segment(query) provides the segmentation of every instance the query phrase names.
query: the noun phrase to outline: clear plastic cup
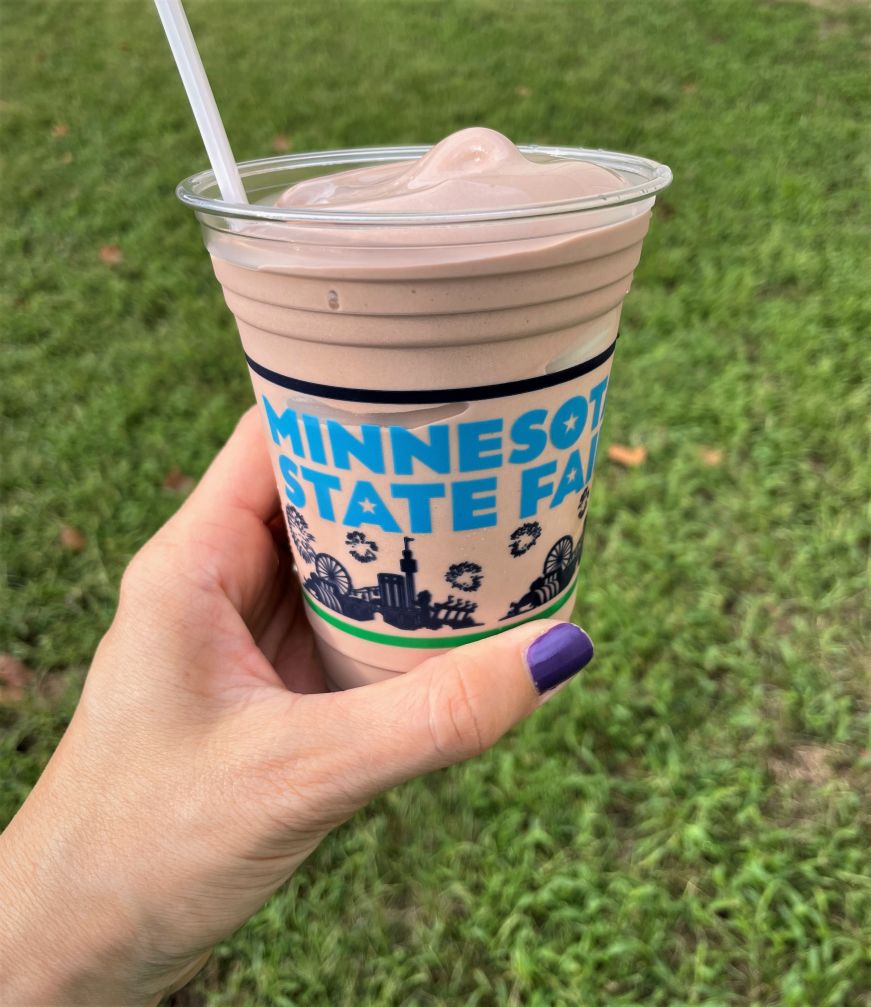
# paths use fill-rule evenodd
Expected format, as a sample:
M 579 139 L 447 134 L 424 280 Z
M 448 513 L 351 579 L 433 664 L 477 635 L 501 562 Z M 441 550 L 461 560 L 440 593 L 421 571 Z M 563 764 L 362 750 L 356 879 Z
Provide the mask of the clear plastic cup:
M 194 209 L 228 305 L 236 318 L 270 449 L 306 608 L 331 685 L 346 689 L 409 670 L 427 657 L 537 617 L 569 618 L 573 609 L 592 477 L 622 307 L 646 233 L 655 196 L 672 181 L 669 168 L 637 156 L 583 149 L 520 147 L 526 157 L 589 160 L 618 174 L 624 184 L 615 191 L 575 200 L 459 213 L 376 213 L 276 208 L 275 198 L 301 179 L 341 170 L 419 158 L 427 146 L 323 152 L 264 159 L 239 165 L 250 205 L 230 205 L 219 198 L 213 172 L 203 172 L 180 183 L 178 197 Z

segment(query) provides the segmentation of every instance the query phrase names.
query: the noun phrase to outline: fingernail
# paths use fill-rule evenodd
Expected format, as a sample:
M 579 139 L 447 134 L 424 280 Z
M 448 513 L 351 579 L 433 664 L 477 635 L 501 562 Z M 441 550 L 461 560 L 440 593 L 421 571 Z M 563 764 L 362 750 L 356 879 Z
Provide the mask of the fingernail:
M 594 654 L 593 644 L 589 636 L 578 627 L 570 623 L 564 623 L 550 629 L 535 640 L 528 648 L 526 654 L 526 662 L 535 687 L 539 694 L 546 693 L 576 674 L 590 662 Z

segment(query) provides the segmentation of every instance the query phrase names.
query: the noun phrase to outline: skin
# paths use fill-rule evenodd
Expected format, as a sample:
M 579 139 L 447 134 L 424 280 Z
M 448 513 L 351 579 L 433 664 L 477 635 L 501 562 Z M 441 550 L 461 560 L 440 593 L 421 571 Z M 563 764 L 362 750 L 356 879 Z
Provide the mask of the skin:
M 555 623 L 542 620 L 428 660 L 411 673 L 365 689 L 328 693 L 291 566 L 273 475 L 254 410 L 248 412 L 185 505 L 135 556 L 123 578 L 116 617 L 99 646 L 72 722 L 32 793 L 0 839 L 0 1002 L 22 1005 L 146 1005 L 180 987 L 202 967 L 212 946 L 238 928 L 288 878 L 327 834 L 383 789 L 480 753 L 544 701 L 533 686 L 524 658 L 528 645 Z

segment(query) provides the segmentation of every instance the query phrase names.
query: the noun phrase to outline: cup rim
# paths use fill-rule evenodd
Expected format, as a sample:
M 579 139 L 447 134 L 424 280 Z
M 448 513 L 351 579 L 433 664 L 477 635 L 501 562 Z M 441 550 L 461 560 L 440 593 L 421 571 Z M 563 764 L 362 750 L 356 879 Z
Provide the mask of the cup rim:
M 640 181 L 609 192 L 572 199 L 485 210 L 457 212 L 381 212 L 318 210 L 227 202 L 208 193 L 218 190 L 215 175 L 211 168 L 183 179 L 176 188 L 177 199 L 200 214 L 253 221 L 392 226 L 457 224 L 553 216 L 613 208 L 651 198 L 666 188 L 672 181 L 672 173 L 668 166 L 640 156 L 599 149 L 518 144 L 518 149 L 525 155 L 541 155 L 593 163 L 621 174 L 626 172 L 642 177 Z M 328 168 L 418 159 L 432 149 L 432 145 L 353 148 L 276 156 L 239 162 L 238 167 L 243 181 L 262 181 L 271 174 L 297 168 Z

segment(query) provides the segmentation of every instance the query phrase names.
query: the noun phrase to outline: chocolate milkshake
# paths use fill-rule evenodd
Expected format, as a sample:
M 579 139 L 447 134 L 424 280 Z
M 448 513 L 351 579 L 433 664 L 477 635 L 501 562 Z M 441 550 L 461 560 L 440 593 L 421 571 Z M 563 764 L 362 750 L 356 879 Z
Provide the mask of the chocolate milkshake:
M 521 148 L 491 130 L 470 128 L 431 148 L 334 152 L 270 159 L 239 166 L 252 205 L 235 207 L 219 201 L 211 172 L 196 176 L 178 187 L 181 199 L 196 209 L 224 296 L 237 321 L 270 448 L 307 610 L 331 684 L 343 689 L 409 670 L 428 656 L 537 617 L 569 618 L 574 604 L 590 488 L 622 305 L 638 261 L 655 196 L 671 179 L 667 167 L 627 155 L 554 148 Z

